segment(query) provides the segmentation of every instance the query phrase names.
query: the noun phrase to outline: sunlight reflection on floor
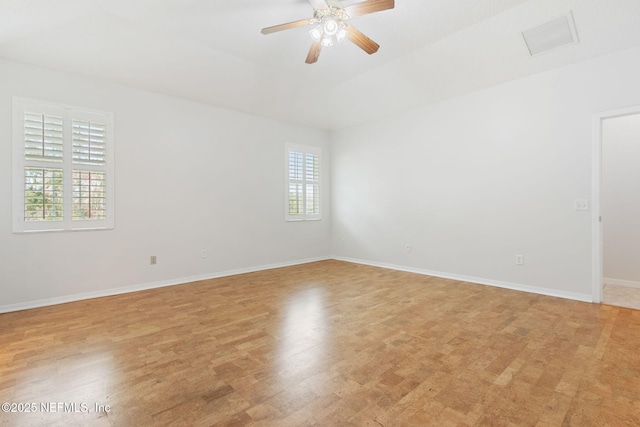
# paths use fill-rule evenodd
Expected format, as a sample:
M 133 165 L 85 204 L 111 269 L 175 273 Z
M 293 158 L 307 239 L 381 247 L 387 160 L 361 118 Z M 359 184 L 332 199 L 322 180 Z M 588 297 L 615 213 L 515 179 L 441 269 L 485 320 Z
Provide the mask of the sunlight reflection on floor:
M 323 289 L 315 287 L 305 289 L 292 295 L 286 306 L 281 332 L 281 340 L 279 345 L 278 364 L 278 374 L 286 380 L 297 378 L 301 381 L 306 379 L 314 373 L 323 370 L 327 365 L 329 328 L 330 328 Z
M 91 420 L 91 425 L 96 425 L 96 418 L 104 418 L 105 425 L 111 425 L 106 419 L 105 407 L 110 404 L 110 397 L 116 392 L 114 388 L 117 377 L 114 367 L 112 353 L 107 352 L 80 353 L 54 359 L 45 358 L 36 366 L 22 370 L 11 397 L 18 402 L 29 402 L 36 405 L 31 414 L 24 414 L 18 419 L 28 425 L 43 423 L 51 425 L 61 422 L 67 425 L 82 425 Z M 42 396 L 47 396 L 46 401 L 42 401 Z M 63 364 L 61 359 L 65 359 Z

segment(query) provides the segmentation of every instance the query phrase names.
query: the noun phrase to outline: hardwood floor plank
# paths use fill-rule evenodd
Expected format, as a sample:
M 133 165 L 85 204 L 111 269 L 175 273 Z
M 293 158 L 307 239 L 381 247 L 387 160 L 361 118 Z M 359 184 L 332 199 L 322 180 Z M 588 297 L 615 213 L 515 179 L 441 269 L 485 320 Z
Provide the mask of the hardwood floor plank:
M 597 305 L 336 261 L 326 261 L 0 315 L 0 402 L 46 404 L 34 413 L 0 412 L 0 426 L 351 426 L 543 426 L 640 425 L 640 312 L 620 307 Z M 47 404 L 88 404 L 88 411 L 45 410 Z

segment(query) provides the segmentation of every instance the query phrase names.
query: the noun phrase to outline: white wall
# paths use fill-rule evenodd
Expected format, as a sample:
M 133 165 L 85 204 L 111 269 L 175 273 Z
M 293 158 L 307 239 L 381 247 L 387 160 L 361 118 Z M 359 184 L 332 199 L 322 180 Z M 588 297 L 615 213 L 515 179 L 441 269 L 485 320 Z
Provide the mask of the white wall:
M 640 49 L 636 48 L 493 87 L 364 125 L 339 131 L 332 136 L 333 252 L 339 257 L 458 277 L 465 277 L 482 282 L 587 300 L 591 300 L 591 212 L 574 211 L 574 199 L 590 199 L 591 187 L 592 113 L 640 104 Z M 525 255 L 525 265 L 516 266 L 514 260 L 516 254 Z M 413 245 L 410 253 L 405 252 L 405 244 Z
M 640 263 L 638 259 L 640 250 L 640 114 L 630 116 L 604 120 L 603 124 L 602 153 L 603 248 L 604 256 L 603 271 L 605 279 L 611 279 L 640 283 Z
M 0 59 L 0 311 L 64 300 L 67 296 L 108 294 L 117 288 L 165 284 L 232 271 L 328 256 L 330 252 L 330 199 L 326 190 L 324 194 L 324 219 L 318 222 L 288 223 L 284 222 L 284 143 L 289 142 L 321 146 L 324 154 L 325 189 L 329 188 L 329 158 L 328 134 L 324 132 L 194 103 L 101 81 Z M 116 168 L 115 231 L 21 234 L 12 234 L 11 227 L 11 96 L 17 96 L 115 112 L 116 134 Z M 157 266 L 149 266 L 150 254 L 159 257 Z M 201 249 L 208 250 L 208 258 L 200 259 Z
M 334 132 L 330 145 L 327 133 L 55 71 L 0 59 L 0 291 L 0 311 L 64 300 L 68 296 L 106 294 L 122 288 L 173 283 L 190 279 L 334 255 L 339 257 L 589 300 L 591 293 L 591 212 L 573 211 L 573 200 L 591 197 L 591 114 L 640 104 L 640 49 L 637 48 L 486 89 L 364 125 Z M 11 96 L 25 97 L 115 112 L 116 124 L 116 230 L 110 231 L 19 235 L 11 233 Z M 286 141 L 324 147 L 324 221 L 308 223 L 283 222 L 283 149 Z M 515 266 L 514 254 L 524 254 L 525 265 Z M 149 266 L 149 255 L 158 255 L 158 266 Z M 138 184 L 144 178 L 149 188 L 143 192 Z M 209 258 L 201 260 L 201 249 L 209 250 Z M 405 252 L 405 244 L 412 244 L 412 252 Z

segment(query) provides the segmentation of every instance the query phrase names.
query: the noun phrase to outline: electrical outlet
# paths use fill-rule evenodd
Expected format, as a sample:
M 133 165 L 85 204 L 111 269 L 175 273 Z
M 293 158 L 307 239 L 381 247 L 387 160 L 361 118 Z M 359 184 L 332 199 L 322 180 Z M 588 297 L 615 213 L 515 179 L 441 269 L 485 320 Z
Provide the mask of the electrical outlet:
M 574 203 L 574 210 L 579 211 L 589 211 L 589 200 L 575 200 Z
M 516 265 L 523 265 L 524 263 L 524 256 L 522 255 L 515 255 L 515 261 Z
M 202 259 L 206 259 L 207 257 L 207 250 L 201 250 L 201 257 Z
M 406 244 L 405 247 L 405 252 L 407 253 L 411 253 L 412 249 L 412 248 L 411 244 Z
M 151 256 L 150 259 L 150 265 L 156 265 L 157 263 L 157 257 L 155 256 Z

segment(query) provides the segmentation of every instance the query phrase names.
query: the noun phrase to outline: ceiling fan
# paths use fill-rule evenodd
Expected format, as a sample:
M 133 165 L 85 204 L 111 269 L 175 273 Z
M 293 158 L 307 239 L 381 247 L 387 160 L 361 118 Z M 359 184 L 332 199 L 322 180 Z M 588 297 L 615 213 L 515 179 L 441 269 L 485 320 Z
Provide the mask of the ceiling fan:
M 322 48 L 342 42 L 346 37 L 370 55 L 378 51 L 380 45 L 346 22 L 351 18 L 394 8 L 394 0 L 368 0 L 345 7 L 340 0 L 309 0 L 314 9 L 313 18 L 299 20 L 262 29 L 262 34 L 268 34 L 302 26 L 313 26 L 309 33 L 312 40 L 312 44 L 305 62 L 310 65 L 317 61 Z

